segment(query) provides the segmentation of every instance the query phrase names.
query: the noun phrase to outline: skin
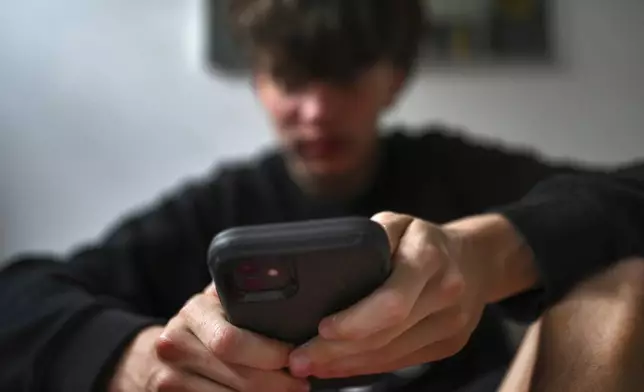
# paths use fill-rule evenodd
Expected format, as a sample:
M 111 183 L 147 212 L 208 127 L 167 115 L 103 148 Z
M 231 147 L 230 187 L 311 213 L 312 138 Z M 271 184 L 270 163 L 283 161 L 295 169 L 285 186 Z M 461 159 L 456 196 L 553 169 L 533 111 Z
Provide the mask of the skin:
M 225 321 L 222 308 L 213 286 L 189 300 L 183 309 L 164 327 L 151 327 L 141 332 L 127 350 L 112 380 L 109 391 L 165 391 L 208 392 L 253 391 L 262 390 L 271 392 L 286 391 L 308 391 L 308 386 L 304 381 L 298 380 L 281 371 L 287 364 L 289 347 L 236 328 Z
M 323 320 L 320 325 L 320 335 L 302 347 L 294 348 L 239 329 L 226 322 L 221 305 L 212 286 L 194 297 L 165 327 L 153 327 L 145 330 L 137 337 L 125 354 L 112 381 L 111 391 L 252 391 L 260 389 L 266 391 L 289 391 L 308 390 L 303 378 L 311 374 L 320 377 L 344 377 L 393 370 L 412 365 L 441 359 L 457 353 L 466 343 L 479 320 L 483 307 L 501 297 L 509 296 L 534 284 L 536 273 L 531 266 L 529 254 L 503 217 L 492 215 L 469 218 L 441 227 L 409 216 L 382 212 L 372 218 L 385 227 L 392 245 L 394 266 L 393 273 L 383 286 L 351 308 Z M 291 375 L 280 370 L 289 367 Z
M 483 308 L 487 303 L 512 295 L 532 286 L 537 276 L 531 256 L 508 222 L 499 216 L 491 215 L 470 218 L 441 227 L 404 214 L 382 213 L 372 218 L 386 229 L 393 251 L 394 272 L 383 286 L 354 306 L 322 321 L 319 336 L 304 346 L 296 348 L 239 329 L 227 323 L 213 286 L 193 297 L 167 325 L 148 328 L 138 335 L 124 354 L 112 379 L 109 392 L 136 391 L 307 391 L 306 376 L 341 377 L 387 371 L 444 358 L 456 353 L 465 345 L 480 319 Z M 359 191 L 368 183 L 373 165 L 378 137 L 376 125 L 381 114 L 394 103 L 405 78 L 403 73 L 382 62 L 366 71 L 350 85 L 336 86 L 314 81 L 303 86 L 285 88 L 259 70 L 254 79 L 257 94 L 273 123 L 293 177 L 313 197 L 345 198 Z
M 395 267 L 391 277 L 372 294 L 352 307 L 322 321 L 319 330 L 320 334 L 309 343 L 293 351 L 290 356 L 291 371 L 295 376 L 342 377 L 392 371 L 405 367 L 446 358 L 461 350 L 478 324 L 485 305 L 523 290 L 536 282 L 536 273 L 529 252 L 502 217 L 493 215 L 469 218 L 441 227 L 413 217 L 391 213 L 381 213 L 372 218 L 386 228 L 393 250 L 392 257 Z
M 268 74 L 260 71 L 256 72 L 254 83 L 257 95 L 273 125 L 278 140 L 284 152 L 292 175 L 301 186 L 313 196 L 345 198 L 360 190 L 370 179 L 377 152 L 378 131 L 377 124 L 381 116 L 395 101 L 405 80 L 405 74 L 384 61 L 366 70 L 350 84 L 338 85 L 316 81 L 299 86 L 284 86 L 277 82 Z
M 644 361 L 644 274 L 644 259 L 636 258 L 621 261 L 602 273 L 594 275 L 577 286 L 560 301 L 547 311 L 539 321 L 531 326 L 498 392 L 543 392 L 550 391 L 593 392 L 609 391 L 614 392 L 641 392 L 644 379 L 642 368 Z

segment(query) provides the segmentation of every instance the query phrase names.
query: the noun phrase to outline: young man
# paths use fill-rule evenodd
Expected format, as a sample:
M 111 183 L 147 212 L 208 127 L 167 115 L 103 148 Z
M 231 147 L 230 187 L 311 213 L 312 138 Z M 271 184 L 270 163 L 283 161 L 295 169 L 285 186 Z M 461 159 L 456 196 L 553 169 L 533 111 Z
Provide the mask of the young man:
M 421 28 L 421 1 L 371 0 L 235 0 L 231 17 L 252 58 L 254 89 L 275 126 L 280 148 L 247 163 L 230 165 L 168 197 L 149 210 L 125 219 L 101 241 L 78 250 L 61 264 L 55 257 L 25 256 L 0 276 L 0 386 L 6 390 L 97 391 L 285 391 L 308 390 L 304 376 L 347 377 L 375 373 L 385 374 L 370 390 L 408 390 L 452 391 L 471 384 L 480 377 L 508 365 L 512 352 L 494 304 L 499 302 L 510 314 L 521 316 L 517 309 L 532 304 L 541 305 L 528 316 L 534 318 L 543 307 L 598 266 L 579 264 L 559 276 L 556 269 L 543 269 L 507 218 L 497 214 L 461 219 L 517 201 L 540 181 L 552 175 L 575 171 L 569 167 L 548 165 L 527 154 L 476 145 L 446 130 L 435 128 L 410 136 L 400 130 L 383 137 L 378 131 L 379 116 L 394 103 L 414 66 Z M 319 336 L 306 347 L 295 348 L 236 328 L 226 322 L 205 265 L 207 245 L 215 234 L 231 226 L 353 215 L 374 216 L 387 230 L 394 249 L 395 270 L 390 280 L 362 303 L 321 323 Z M 539 277 L 538 267 L 550 275 Z

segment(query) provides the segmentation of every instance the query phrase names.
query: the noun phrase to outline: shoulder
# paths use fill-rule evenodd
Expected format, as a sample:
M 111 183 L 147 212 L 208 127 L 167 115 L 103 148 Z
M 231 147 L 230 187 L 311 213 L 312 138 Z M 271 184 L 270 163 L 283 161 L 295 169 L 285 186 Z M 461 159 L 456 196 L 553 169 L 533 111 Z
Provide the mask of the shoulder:
M 276 149 L 265 149 L 254 155 L 249 157 L 234 159 L 216 163 L 210 170 L 208 177 L 212 180 L 220 182 L 222 186 L 230 185 L 247 186 L 259 185 L 269 177 L 280 174 L 283 168 L 283 164 L 281 156 Z
M 444 148 L 463 148 L 496 150 L 501 151 L 530 153 L 535 154 L 536 150 L 517 144 L 512 145 L 501 140 L 501 139 L 489 137 L 475 133 L 463 127 L 456 126 L 451 124 L 437 122 L 425 125 L 411 127 L 402 125 L 395 125 L 385 130 L 384 137 L 389 143 L 404 147 L 414 147 L 433 148 L 437 149 Z
M 176 232 L 176 227 L 188 223 L 202 227 L 214 227 L 209 232 L 239 223 L 241 211 L 252 205 L 256 205 L 261 193 L 257 190 L 261 187 L 262 171 L 266 171 L 268 167 L 274 165 L 276 154 L 265 153 L 254 157 L 218 162 L 200 174 L 185 177 L 174 184 L 169 186 L 145 204 L 133 207 L 123 213 L 103 231 L 104 236 L 111 237 L 118 233 L 130 232 L 122 229 L 128 227 L 136 228 L 138 232 L 159 233 L 163 230 L 169 236 Z
M 445 123 L 433 123 L 425 125 L 412 127 L 404 126 L 392 126 L 383 133 L 387 144 L 392 149 L 411 154 L 417 153 L 423 156 L 443 160 L 454 160 L 484 158 L 516 158 L 540 161 L 546 159 L 538 150 L 518 143 L 510 143 L 501 139 L 489 137 L 469 131 L 465 128 Z

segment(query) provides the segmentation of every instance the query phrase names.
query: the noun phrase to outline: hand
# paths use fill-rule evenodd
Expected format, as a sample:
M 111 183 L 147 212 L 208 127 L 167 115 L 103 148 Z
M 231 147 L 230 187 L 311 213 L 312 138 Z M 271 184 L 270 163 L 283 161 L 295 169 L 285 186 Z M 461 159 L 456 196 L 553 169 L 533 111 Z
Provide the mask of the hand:
M 408 216 L 391 213 L 381 213 L 372 218 L 386 229 L 391 245 L 394 266 L 391 277 L 372 294 L 352 307 L 322 321 L 319 328 L 320 335 L 293 352 L 290 357 L 291 373 L 299 377 L 310 375 L 323 378 L 347 377 L 375 373 L 394 371 L 405 367 L 442 359 L 458 352 L 463 348 L 479 321 L 490 294 L 494 273 L 490 263 L 481 262 L 480 257 L 472 257 L 467 251 L 468 242 L 459 230 L 442 227 Z
M 211 286 L 202 293 L 192 298 L 184 307 L 165 327 L 151 327 L 139 334 L 125 354 L 112 381 L 110 392 L 157 391 L 197 392 L 264 391 L 271 392 L 308 391 L 308 384 L 303 380 L 295 379 L 282 370 L 287 367 L 290 347 L 237 328 L 226 322 L 215 289 Z

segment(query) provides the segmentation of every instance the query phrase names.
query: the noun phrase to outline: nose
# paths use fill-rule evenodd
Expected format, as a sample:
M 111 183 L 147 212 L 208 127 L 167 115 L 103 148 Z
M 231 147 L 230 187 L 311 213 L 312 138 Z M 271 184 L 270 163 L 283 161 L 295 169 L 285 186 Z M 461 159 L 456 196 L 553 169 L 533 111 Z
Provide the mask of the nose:
M 327 122 L 333 119 L 337 112 L 341 104 L 341 98 L 337 92 L 331 87 L 323 85 L 318 85 L 310 87 L 301 97 L 300 114 L 302 122 L 312 124 L 317 124 Z

